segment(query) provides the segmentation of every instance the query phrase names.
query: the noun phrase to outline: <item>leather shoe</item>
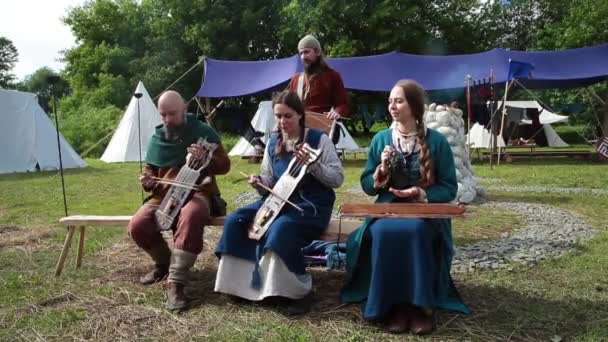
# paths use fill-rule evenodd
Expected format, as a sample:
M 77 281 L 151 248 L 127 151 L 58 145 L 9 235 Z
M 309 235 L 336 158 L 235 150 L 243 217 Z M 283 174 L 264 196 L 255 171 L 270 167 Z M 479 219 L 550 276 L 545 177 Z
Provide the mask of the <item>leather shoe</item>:
M 398 334 L 404 333 L 409 330 L 410 326 L 410 316 L 409 309 L 404 306 L 399 305 L 394 307 L 384 326 L 385 330 L 391 333 Z
M 230 294 L 227 295 L 228 298 L 231 303 L 236 305 L 239 304 L 246 304 L 251 303 L 251 301 L 245 298 Z
M 186 297 L 184 290 L 185 286 L 181 283 L 169 282 L 168 284 L 167 297 L 167 302 L 166 306 L 168 310 L 177 311 L 183 311 L 189 309 L 189 302 Z
M 410 323 L 410 330 L 413 334 L 420 335 L 424 335 L 432 333 L 435 329 L 434 313 L 430 314 L 425 313 L 421 308 L 414 308 Z
M 298 299 L 292 299 L 287 309 L 287 316 L 295 316 L 305 314 L 309 312 L 312 306 L 313 302 L 313 294 L 311 290 L 305 297 Z
M 153 284 L 159 282 L 165 278 L 168 274 L 169 265 L 157 265 L 154 269 L 143 276 L 139 279 L 140 284 L 144 285 L 148 285 Z

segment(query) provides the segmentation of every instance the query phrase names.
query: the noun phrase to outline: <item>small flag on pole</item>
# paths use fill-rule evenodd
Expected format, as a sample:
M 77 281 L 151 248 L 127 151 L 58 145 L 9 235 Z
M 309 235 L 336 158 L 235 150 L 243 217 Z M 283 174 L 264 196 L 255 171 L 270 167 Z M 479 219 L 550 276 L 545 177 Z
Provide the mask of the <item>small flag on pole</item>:
M 508 82 L 515 78 L 527 78 L 531 77 L 531 73 L 534 68 L 532 64 L 524 62 L 509 60 L 509 67 Z

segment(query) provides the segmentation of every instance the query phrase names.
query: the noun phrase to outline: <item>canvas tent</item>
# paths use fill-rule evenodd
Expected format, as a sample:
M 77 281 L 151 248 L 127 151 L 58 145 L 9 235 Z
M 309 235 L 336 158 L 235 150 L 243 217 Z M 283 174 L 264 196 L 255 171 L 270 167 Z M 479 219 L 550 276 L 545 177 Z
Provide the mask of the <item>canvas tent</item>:
M 275 124 L 273 110 L 271 101 L 261 101 L 259 106 L 251 122 L 251 124 L 255 131 L 264 133 L 264 136 L 260 137 L 263 142 L 267 143 Z M 245 156 L 247 157 L 256 156 L 255 148 L 242 136 L 234 147 L 229 151 L 229 156 Z
M 530 101 L 506 101 L 507 107 L 509 109 L 513 108 L 528 109 L 534 109 L 538 110 L 539 114 L 539 119 L 541 124 L 553 124 L 555 123 L 566 122 L 569 118 L 566 116 L 553 113 L 541 106 L 537 101 L 532 100 Z M 523 118 L 520 120 L 522 124 L 532 124 L 531 120 L 528 118 Z M 516 113 L 512 112 L 508 114 L 512 116 Z M 499 106 L 502 106 L 502 102 L 499 102 Z
M 489 129 L 478 123 L 475 123 L 471 128 L 467 134 L 465 141 L 469 144 L 470 148 L 492 148 L 492 136 Z M 501 136 L 497 136 L 497 147 L 505 147 L 504 141 Z
M 119 124 L 103 154 L 101 160 L 105 162 L 131 162 L 140 160 L 140 153 L 139 149 L 140 143 L 139 139 L 141 138 L 141 159 L 145 158 L 148 143 L 155 130 L 155 126 L 162 124 L 162 122 L 158 111 L 142 82 L 140 80 L 134 93 L 141 93 L 142 97 L 139 100 L 140 122 L 138 126 L 138 100 L 134 95 L 123 115 Z M 141 127 L 141 136 L 139 133 L 139 127 Z
M 338 143 L 335 145 L 337 150 L 343 150 L 347 152 L 350 151 L 362 151 L 352 137 L 344 124 L 338 121 L 338 124 L 340 129 L 340 133 Z
M 551 125 L 562 122 L 567 122 L 569 117 L 553 113 L 543 107 L 536 101 L 506 101 L 508 120 L 512 127 L 505 129 L 505 138 L 522 138 L 526 139 L 533 138 L 538 146 L 563 147 L 570 146 L 563 141 L 555 131 Z M 538 112 L 538 121 L 536 122 L 534 117 Z
M 36 95 L 31 93 L 0 89 L 0 119 L 2 123 L 0 137 L 0 173 L 23 172 L 41 170 L 56 170 L 60 167 L 57 143 L 56 129 L 49 117 L 39 105 Z M 60 134 L 60 142 L 62 157 L 63 168 L 71 168 L 86 167 L 87 165 Z
M 531 137 L 538 141 L 537 145 L 544 145 L 552 147 L 567 147 L 569 145 L 563 141 L 555 131 L 551 125 L 553 124 L 567 121 L 568 117 L 553 113 L 543 107 L 536 101 L 506 101 L 507 109 L 507 115 L 505 122 L 504 138 L 500 136 L 497 137 L 498 147 L 505 147 L 504 139 L 513 139 L 522 138 L 527 139 Z M 491 148 L 491 135 L 489 129 L 476 122 L 471 128 L 470 132 L 467 136 L 467 142 L 470 134 L 470 148 Z M 533 122 L 530 113 L 538 113 L 538 127 Z M 503 106 L 501 101 L 498 106 Z M 501 117 L 498 114 L 496 118 Z
M 251 124 L 256 131 L 264 133 L 264 136 L 260 138 L 266 144 L 275 126 L 275 121 L 271 101 L 261 101 L 259 106 L 251 122 Z M 358 151 L 359 147 L 346 128 L 342 123 L 338 123 L 341 129 L 340 136 L 335 148 L 347 151 Z M 255 156 L 256 152 L 255 149 L 245 138 L 241 137 L 241 138 L 228 154 L 231 156 Z
M 469 74 L 473 80 L 488 79 L 492 69 L 494 83 L 503 85 L 509 76 L 510 60 L 532 64 L 534 69 L 530 77 L 518 80 L 528 88 L 564 88 L 584 86 L 608 79 L 608 43 L 595 46 L 564 50 L 550 51 L 521 51 L 498 49 L 472 54 L 435 56 L 431 55 L 418 55 L 396 52 L 367 56 L 328 58 L 327 63 L 340 73 L 347 89 L 377 91 L 389 91 L 398 79 L 407 78 L 417 80 L 427 91 L 442 90 L 463 89 L 465 77 Z M 297 72 L 303 69 L 298 54 L 287 58 L 258 61 L 233 61 L 205 58 L 203 83 L 196 96 L 205 97 L 236 97 L 264 92 L 283 86 Z

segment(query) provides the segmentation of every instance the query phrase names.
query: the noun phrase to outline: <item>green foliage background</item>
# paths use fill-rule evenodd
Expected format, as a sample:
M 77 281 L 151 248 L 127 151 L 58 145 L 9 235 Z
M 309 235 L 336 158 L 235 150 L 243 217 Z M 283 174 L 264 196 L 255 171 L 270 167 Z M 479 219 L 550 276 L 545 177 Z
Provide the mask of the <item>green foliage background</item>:
M 194 0 L 189 2 L 174 0 L 89 0 L 82 5 L 69 10 L 62 20 L 70 27 L 76 38 L 76 46 L 63 52 L 66 67 L 60 73 L 65 82 L 58 93 L 60 99 L 58 107 L 63 133 L 81 154 L 114 129 L 138 81 L 143 81 L 153 98 L 206 56 L 219 59 L 244 60 L 261 60 L 290 56 L 295 53 L 298 39 L 306 33 L 313 33 L 319 38 L 328 56 L 357 56 L 383 53 L 396 50 L 416 54 L 458 54 L 479 52 L 498 47 L 521 50 L 577 48 L 608 42 L 608 2 L 601 0 L 513 0 L 506 4 L 501 1 L 455 0 L 402 0 L 263 0 L 240 1 Z M 607 86 L 604 82 L 588 88 L 593 92 L 565 90 L 540 91 L 536 94 L 557 110 L 574 114 L 572 122 L 585 125 L 589 134 L 596 133 L 602 125 L 608 132 Z M 40 81 L 53 70 L 42 68 L 21 82 L 20 89 L 38 93 L 43 107 L 51 109 L 48 85 Z M 172 87 L 191 99 L 200 86 L 203 69 L 201 63 Z M 248 119 L 253 115 L 258 100 L 269 98 L 267 96 L 229 99 L 225 105 Z M 361 119 L 359 104 L 385 103 L 385 93 L 350 93 L 356 119 Z M 229 116 L 217 115 L 219 128 L 230 130 Z M 89 156 L 100 155 L 108 140 L 91 150 Z M 361 129 L 361 124 L 355 119 L 349 123 L 351 130 Z M 574 110 L 570 103 L 584 104 Z M 193 101 L 190 110 L 197 111 Z M 525 97 L 529 94 L 513 94 Z

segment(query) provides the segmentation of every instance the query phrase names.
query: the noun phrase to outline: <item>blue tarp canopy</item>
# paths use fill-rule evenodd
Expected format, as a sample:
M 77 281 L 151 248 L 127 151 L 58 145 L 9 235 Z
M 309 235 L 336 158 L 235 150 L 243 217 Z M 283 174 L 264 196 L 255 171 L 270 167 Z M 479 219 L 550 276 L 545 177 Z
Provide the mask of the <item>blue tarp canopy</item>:
M 474 81 L 489 79 L 491 70 L 493 70 L 495 83 L 504 83 L 508 78 L 510 60 L 531 64 L 534 68 L 530 77 L 519 80 L 526 86 L 532 88 L 565 88 L 583 86 L 604 80 L 608 77 L 608 43 L 595 46 L 575 49 L 554 51 L 515 51 L 499 49 L 473 54 L 439 56 L 410 54 L 395 52 L 372 56 L 354 57 L 328 58 L 328 64 L 340 73 L 347 89 L 374 91 L 389 91 L 397 80 L 407 78 L 416 80 L 427 90 L 450 90 L 464 87 L 466 75 L 470 75 Z M 196 95 L 202 97 L 231 97 L 249 95 L 267 91 L 283 84 L 303 68 L 297 54 L 288 58 L 262 61 L 230 61 L 205 58 L 203 84 Z

